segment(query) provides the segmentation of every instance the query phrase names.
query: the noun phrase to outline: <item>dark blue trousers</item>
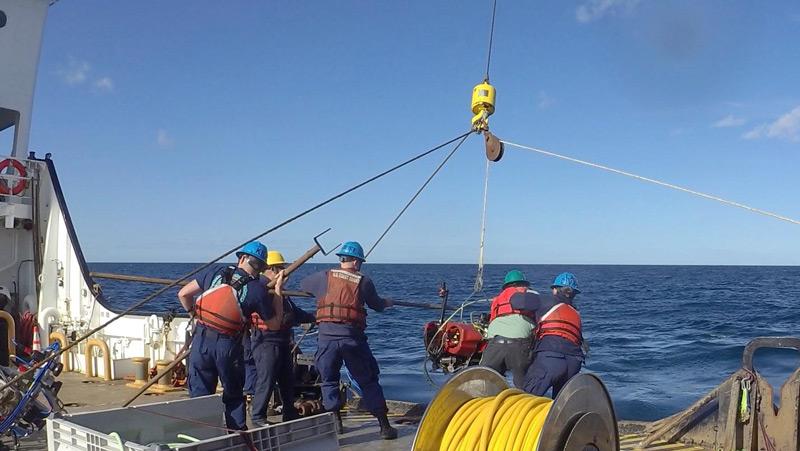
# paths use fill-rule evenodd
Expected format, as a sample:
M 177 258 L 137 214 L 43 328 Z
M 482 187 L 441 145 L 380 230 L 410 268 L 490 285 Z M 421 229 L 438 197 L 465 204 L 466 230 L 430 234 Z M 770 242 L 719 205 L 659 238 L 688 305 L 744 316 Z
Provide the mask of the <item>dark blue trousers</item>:
M 214 394 L 217 386 L 218 377 L 223 387 L 222 399 L 225 406 L 225 416 L 227 427 L 234 430 L 246 430 L 245 398 L 243 392 L 244 376 L 242 338 L 225 335 L 198 324 L 191 346 L 188 374 L 188 381 L 190 397 L 196 397 Z
M 283 422 L 299 418 L 297 411 L 294 406 L 294 374 L 291 350 L 291 343 L 287 341 L 281 342 L 263 339 L 260 331 L 255 330 L 251 338 L 252 352 L 257 370 L 257 376 L 255 382 L 255 391 L 251 405 L 252 422 L 262 422 L 266 420 L 268 404 L 277 380 L 279 393 L 282 404 L 282 414 Z
M 379 383 L 379 367 L 370 349 L 365 334 L 359 337 L 343 336 L 330 336 L 320 334 L 318 338 L 318 347 L 316 355 L 316 368 L 323 382 L 322 386 L 323 404 L 328 411 L 339 410 L 343 407 L 339 395 L 340 370 L 344 361 L 355 382 L 361 387 L 363 399 L 369 412 L 376 416 L 387 414 L 388 410 L 382 388 Z
M 541 351 L 535 354 L 533 361 L 526 374 L 524 382 L 524 391 L 537 396 L 543 396 L 552 387 L 552 397 L 555 398 L 559 392 L 570 378 L 579 373 L 583 361 L 582 357 L 564 354 L 559 352 L 551 351 Z
M 243 341 L 245 377 L 244 390 L 245 395 L 254 395 L 257 373 L 256 365 L 251 348 L 250 334 L 246 331 L 243 337 Z

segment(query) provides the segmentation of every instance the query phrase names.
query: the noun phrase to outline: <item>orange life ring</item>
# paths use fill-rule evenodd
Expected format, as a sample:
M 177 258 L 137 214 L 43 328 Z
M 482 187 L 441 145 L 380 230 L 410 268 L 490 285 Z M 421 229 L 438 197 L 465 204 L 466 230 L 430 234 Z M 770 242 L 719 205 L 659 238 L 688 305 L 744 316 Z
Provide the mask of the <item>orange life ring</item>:
M 0 183 L 0 195 L 19 195 L 26 187 L 26 180 L 20 180 L 10 188 L 5 183 Z M 13 166 L 17 171 L 21 177 L 27 177 L 27 173 L 24 165 L 17 160 L 13 159 L 4 159 L 0 164 L 0 171 L 9 167 L 9 166 Z

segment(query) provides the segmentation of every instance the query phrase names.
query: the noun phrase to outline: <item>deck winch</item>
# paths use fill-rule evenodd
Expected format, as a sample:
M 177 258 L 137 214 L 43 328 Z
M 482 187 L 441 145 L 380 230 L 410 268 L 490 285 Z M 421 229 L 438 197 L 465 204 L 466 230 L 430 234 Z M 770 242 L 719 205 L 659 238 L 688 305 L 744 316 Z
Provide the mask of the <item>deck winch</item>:
M 460 371 L 442 387 L 428 407 L 422 419 L 412 447 L 414 451 L 454 450 L 535 449 L 541 451 L 619 451 L 619 440 L 616 417 L 612 402 L 604 385 L 596 376 L 586 373 L 575 376 L 565 385 L 554 401 L 522 393 L 518 390 L 510 389 L 504 378 L 493 370 L 481 366 Z

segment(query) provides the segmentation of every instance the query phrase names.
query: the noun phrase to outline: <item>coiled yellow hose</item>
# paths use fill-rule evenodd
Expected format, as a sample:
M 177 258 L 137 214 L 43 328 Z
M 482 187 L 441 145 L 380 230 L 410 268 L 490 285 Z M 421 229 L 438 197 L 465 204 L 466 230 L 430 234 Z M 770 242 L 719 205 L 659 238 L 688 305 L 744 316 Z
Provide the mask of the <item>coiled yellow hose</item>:
M 545 420 L 554 401 L 548 398 L 534 396 L 517 389 L 508 389 L 493 397 L 472 399 L 460 407 L 450 422 L 442 439 L 440 451 L 516 451 L 536 449 Z

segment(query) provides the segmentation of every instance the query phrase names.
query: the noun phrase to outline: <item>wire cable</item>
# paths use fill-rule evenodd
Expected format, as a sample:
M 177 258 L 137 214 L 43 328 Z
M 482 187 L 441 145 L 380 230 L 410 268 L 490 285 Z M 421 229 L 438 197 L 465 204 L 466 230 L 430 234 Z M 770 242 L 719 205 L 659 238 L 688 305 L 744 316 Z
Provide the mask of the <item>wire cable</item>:
M 255 241 L 312 212 L 366 185 L 442 148 L 456 141 L 465 139 L 471 132 L 470 131 L 426 151 L 401 163 L 323 201 L 308 209 L 286 220 L 258 235 L 225 252 L 209 262 L 202 265 L 153 293 L 110 319 L 106 322 L 92 329 L 59 351 L 49 356 L 26 371 L 14 377 L 0 388 L 0 392 L 29 373 L 40 368 L 49 361 L 58 357 L 112 323 L 137 309 L 185 280 L 210 266 L 230 254 L 236 251 L 248 242 Z
M 491 57 L 493 41 L 493 37 L 495 21 L 496 12 L 497 0 L 494 0 L 493 7 L 491 24 L 490 31 L 490 36 L 488 48 L 487 65 L 485 80 L 487 83 L 489 80 L 489 73 Z
M 735 202 L 686 188 L 620 170 L 574 158 L 539 149 L 501 140 L 504 144 L 573 162 L 595 168 L 622 175 L 679 191 L 743 209 L 794 224 L 800 225 L 800 221 Z
M 462 135 L 461 140 L 454 148 L 444 159 L 412 197 L 371 247 L 364 257 L 368 257 L 395 224 L 431 181 L 454 154 L 459 149 L 471 132 L 466 133 L 468 134 Z
M 474 286 L 474 292 L 482 292 L 484 284 L 483 275 L 483 265 L 486 222 L 487 199 L 489 175 L 489 168 L 490 160 L 487 159 L 486 163 L 485 180 L 482 215 L 481 233 L 479 249 L 479 255 L 478 270 Z

